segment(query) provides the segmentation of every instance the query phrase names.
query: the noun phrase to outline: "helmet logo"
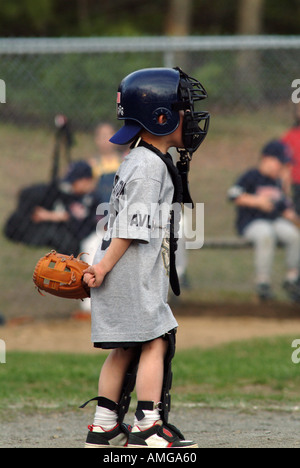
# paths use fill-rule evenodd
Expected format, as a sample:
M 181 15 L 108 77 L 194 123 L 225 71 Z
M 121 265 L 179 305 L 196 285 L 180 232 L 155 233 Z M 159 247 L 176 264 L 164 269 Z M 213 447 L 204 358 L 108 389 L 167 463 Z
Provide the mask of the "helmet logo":
M 119 104 L 117 109 L 117 113 L 118 117 L 120 117 L 124 116 L 124 107 L 123 107 Z
M 118 91 L 117 94 L 117 117 L 123 117 L 124 115 L 124 108 L 121 104 L 121 92 Z

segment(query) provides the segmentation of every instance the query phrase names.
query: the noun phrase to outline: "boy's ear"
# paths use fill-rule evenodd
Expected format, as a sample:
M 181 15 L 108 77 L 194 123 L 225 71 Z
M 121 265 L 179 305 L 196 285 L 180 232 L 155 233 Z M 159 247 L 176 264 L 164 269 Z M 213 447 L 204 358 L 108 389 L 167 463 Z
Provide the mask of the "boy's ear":
M 157 119 L 157 123 L 161 125 L 164 125 L 167 121 L 167 116 L 164 114 L 160 114 Z

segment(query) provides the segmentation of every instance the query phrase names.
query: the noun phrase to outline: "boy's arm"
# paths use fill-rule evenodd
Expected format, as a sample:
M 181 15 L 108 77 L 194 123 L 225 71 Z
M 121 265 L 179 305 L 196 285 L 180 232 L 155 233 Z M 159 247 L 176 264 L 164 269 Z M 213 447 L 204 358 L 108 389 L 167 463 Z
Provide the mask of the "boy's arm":
M 64 210 L 58 211 L 54 211 L 48 210 L 40 206 L 37 206 L 33 211 L 31 218 L 31 219 L 34 223 L 49 222 L 58 222 L 56 223 L 69 221 L 70 217 L 69 213 L 68 212 Z
M 241 177 L 228 191 L 228 197 L 230 201 L 234 202 L 236 206 L 250 208 L 259 210 L 265 212 L 272 212 L 274 208 L 272 201 L 267 197 L 263 195 L 255 193 L 255 179 L 253 182 L 253 172 L 248 172 Z
M 120 259 L 124 254 L 130 245 L 132 241 L 132 239 L 113 238 L 110 245 L 107 249 L 105 254 L 101 261 L 97 264 L 91 266 L 84 271 L 84 282 L 91 288 L 95 288 L 99 287 L 102 283 L 107 273 L 111 271 L 115 265 Z
M 245 193 L 243 193 L 243 194 L 236 198 L 234 203 L 238 206 L 253 208 L 260 210 L 264 212 L 272 212 L 274 208 L 274 205 L 272 201 L 267 197 L 263 195 L 257 195 Z

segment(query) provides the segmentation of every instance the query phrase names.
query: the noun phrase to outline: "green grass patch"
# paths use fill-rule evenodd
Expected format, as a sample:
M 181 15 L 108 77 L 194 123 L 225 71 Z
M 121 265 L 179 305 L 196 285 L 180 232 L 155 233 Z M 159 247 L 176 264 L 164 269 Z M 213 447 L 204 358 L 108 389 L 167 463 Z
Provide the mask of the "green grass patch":
M 175 369 L 176 375 L 175 383 L 177 396 L 180 401 L 191 401 L 213 406 L 247 406 L 260 405 L 264 407 L 286 407 L 297 406 L 300 402 L 299 386 L 300 382 L 300 367 L 292 362 L 291 357 L 293 350 L 290 346 L 294 338 L 288 337 L 277 337 L 270 339 L 258 339 L 242 342 L 236 342 L 208 350 L 183 351 L 178 355 Z
M 8 405 L 30 409 L 55 407 L 61 409 L 77 406 L 97 394 L 97 385 L 100 369 L 105 359 L 105 355 L 93 356 L 77 354 L 17 352 L 7 353 L 6 364 L 0 366 L 0 377 L 1 381 L 0 388 L 0 410 Z
M 245 342 L 237 342 L 206 350 L 193 349 L 195 350 L 178 351 L 173 362 L 173 379 L 172 398 L 174 403 L 194 403 L 212 406 L 249 407 L 255 405 L 259 405 L 265 408 L 272 407 L 284 408 L 297 406 L 300 402 L 299 388 L 300 384 L 300 365 L 293 364 L 291 357 L 293 350 L 291 343 L 295 337 L 280 337 L 272 339 L 258 339 Z M 7 407 L 25 410 L 50 409 L 62 410 L 76 408 L 82 403 L 97 394 L 98 374 L 106 354 L 92 355 L 78 355 L 47 353 L 28 353 L 12 352 L 7 354 L 7 363 L 0 366 L 0 410 L 7 413 Z

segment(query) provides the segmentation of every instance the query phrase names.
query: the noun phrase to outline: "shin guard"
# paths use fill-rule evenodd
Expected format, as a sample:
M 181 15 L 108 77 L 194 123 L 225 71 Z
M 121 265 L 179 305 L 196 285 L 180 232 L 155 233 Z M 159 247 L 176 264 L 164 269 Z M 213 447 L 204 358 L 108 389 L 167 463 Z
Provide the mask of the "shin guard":
M 137 370 L 141 351 L 140 348 L 126 373 L 121 394 L 120 400 L 118 406 L 118 422 L 121 424 L 124 420 L 124 418 L 129 409 L 131 398 L 131 394 L 135 386 Z
M 172 384 L 172 360 L 175 354 L 176 340 L 176 330 L 173 330 L 165 335 L 168 341 L 168 349 L 165 357 L 164 364 L 164 374 L 162 390 L 161 401 L 162 406 L 161 409 L 161 418 L 166 424 L 168 421 L 168 417 L 171 407 L 171 400 L 170 391 Z

